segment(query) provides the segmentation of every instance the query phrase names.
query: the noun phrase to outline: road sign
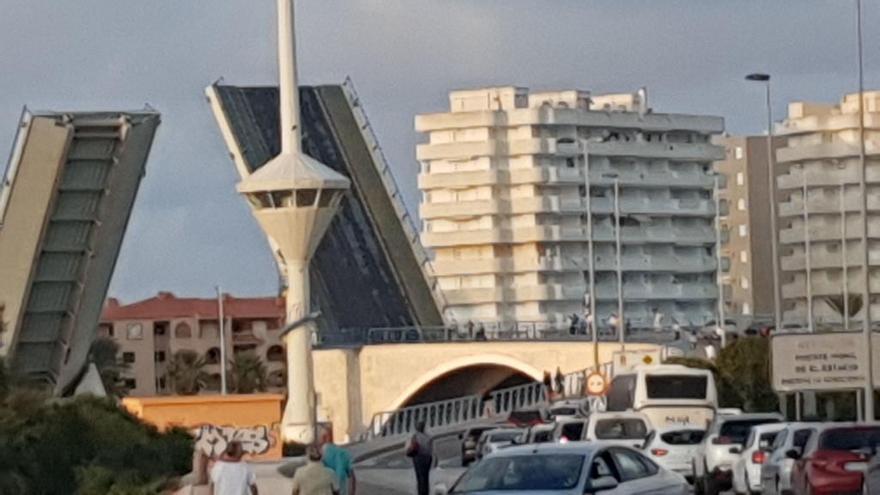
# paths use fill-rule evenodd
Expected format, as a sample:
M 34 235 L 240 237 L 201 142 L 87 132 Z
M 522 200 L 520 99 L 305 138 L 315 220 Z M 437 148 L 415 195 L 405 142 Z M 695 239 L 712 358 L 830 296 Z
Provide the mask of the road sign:
M 773 388 L 778 392 L 792 392 L 810 390 L 840 390 L 855 389 L 864 387 L 866 380 L 867 349 L 865 348 L 863 335 L 858 332 L 835 332 L 831 333 L 800 333 L 778 334 L 771 338 L 771 371 Z
M 590 396 L 604 396 L 607 391 L 608 385 L 606 377 L 599 372 L 593 372 L 587 376 L 586 383 L 586 393 Z

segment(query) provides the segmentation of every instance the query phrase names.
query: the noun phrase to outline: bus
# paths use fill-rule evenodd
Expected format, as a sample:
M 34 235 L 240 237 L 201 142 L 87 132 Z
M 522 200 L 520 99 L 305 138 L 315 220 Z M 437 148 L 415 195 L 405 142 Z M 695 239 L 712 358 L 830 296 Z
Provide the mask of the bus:
M 606 411 L 624 411 L 631 410 L 644 413 L 650 420 L 655 429 L 686 425 L 707 428 L 714 418 L 717 407 L 717 393 L 713 374 L 709 370 L 690 368 L 679 365 L 638 366 L 632 370 L 617 375 L 613 378 L 606 397 Z

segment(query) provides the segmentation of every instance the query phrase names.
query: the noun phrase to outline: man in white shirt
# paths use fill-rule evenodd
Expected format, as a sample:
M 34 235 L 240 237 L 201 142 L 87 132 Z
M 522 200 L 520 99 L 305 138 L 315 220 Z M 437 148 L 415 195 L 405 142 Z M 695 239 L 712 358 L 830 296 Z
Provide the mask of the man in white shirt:
M 228 443 L 227 447 L 224 453 L 212 468 L 210 473 L 211 485 L 213 495 L 258 495 L 255 475 L 246 463 L 242 461 L 243 449 L 240 442 L 233 441 Z

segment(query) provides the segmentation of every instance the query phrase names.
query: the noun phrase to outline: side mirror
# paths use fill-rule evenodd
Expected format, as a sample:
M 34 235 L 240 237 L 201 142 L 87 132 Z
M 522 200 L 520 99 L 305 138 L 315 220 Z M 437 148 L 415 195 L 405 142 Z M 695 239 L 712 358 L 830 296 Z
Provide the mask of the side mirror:
M 732 447 L 729 449 L 729 453 L 734 454 L 741 454 L 742 452 L 742 451 L 741 447 Z
M 796 460 L 800 459 L 801 455 L 796 449 L 791 449 L 787 451 L 786 450 L 785 456 L 790 459 Z
M 593 493 L 603 491 L 611 490 L 617 488 L 619 484 L 616 478 L 609 476 L 603 476 L 591 481 L 587 493 Z
M 433 486 L 432 495 L 447 495 L 448 493 L 448 488 L 446 484 L 442 483 L 438 483 Z

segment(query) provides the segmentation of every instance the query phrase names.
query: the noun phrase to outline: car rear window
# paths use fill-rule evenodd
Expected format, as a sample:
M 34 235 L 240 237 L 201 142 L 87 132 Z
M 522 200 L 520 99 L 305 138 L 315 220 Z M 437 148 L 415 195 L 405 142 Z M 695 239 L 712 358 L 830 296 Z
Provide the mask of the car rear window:
M 579 440 L 582 438 L 584 425 L 581 421 L 577 423 L 568 423 L 563 425 L 561 431 L 561 436 L 569 440 Z
M 880 427 L 864 427 L 860 428 L 836 428 L 824 432 L 819 440 L 819 449 L 824 450 L 831 450 L 850 451 L 880 446 Z
M 488 438 L 490 442 L 511 442 L 521 436 L 523 432 L 517 431 L 510 430 L 512 431 L 494 432 L 489 434 Z
M 679 430 L 666 432 L 660 436 L 663 442 L 669 445 L 693 445 L 701 443 L 702 440 L 705 435 L 705 430 L 696 430 L 691 429 L 687 430 Z
M 733 419 L 725 421 L 721 426 L 719 436 L 728 439 L 730 443 L 744 443 L 748 437 L 753 426 L 761 424 L 776 423 L 780 421 L 775 418 L 762 418 L 760 419 L 739 420 Z
M 614 418 L 597 420 L 595 428 L 595 434 L 596 438 L 602 440 L 625 439 L 644 439 L 648 432 L 647 426 L 643 420 L 636 418 L 625 418 L 620 419 Z
M 706 399 L 707 391 L 707 376 L 679 375 L 647 375 L 645 377 L 648 399 Z

